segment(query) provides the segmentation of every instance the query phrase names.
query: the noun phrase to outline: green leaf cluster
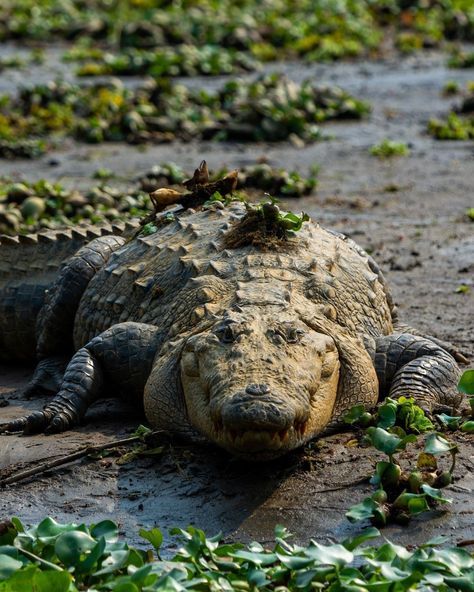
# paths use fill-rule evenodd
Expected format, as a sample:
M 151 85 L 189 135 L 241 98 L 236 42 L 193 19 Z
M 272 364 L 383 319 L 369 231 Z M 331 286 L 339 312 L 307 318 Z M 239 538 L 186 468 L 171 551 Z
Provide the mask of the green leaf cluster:
M 52 183 L 44 179 L 33 182 L 13 182 L 3 178 L 0 182 L 0 234 L 14 235 L 31 233 L 46 229 L 56 229 L 68 227 L 79 222 L 99 223 L 145 216 L 151 207 L 149 196 L 138 185 L 126 191 L 120 190 L 104 183 L 94 185 L 87 191 L 81 192 L 67 188 L 60 183 Z
M 451 484 L 458 450 L 456 445 L 434 430 L 433 424 L 411 398 L 401 397 L 397 400 L 387 398 L 374 413 L 367 412 L 362 404 L 351 408 L 343 419 L 347 424 L 362 427 L 364 431 L 363 442 L 388 456 L 387 460 L 377 462 L 371 483 L 378 488 L 375 493 L 349 509 L 346 515 L 350 521 L 369 519 L 375 526 L 383 526 L 390 521 L 406 524 L 412 516 L 428 511 L 437 504 L 452 501 L 443 496 L 440 490 Z M 417 441 L 416 433 L 430 432 L 426 436 L 424 450 L 418 455 L 416 468 L 404 471 L 395 458 L 396 454 L 405 449 L 407 445 Z M 470 433 L 474 430 L 474 421 L 463 421 L 463 417 L 451 417 L 445 414 L 436 416 L 441 425 L 450 430 L 458 429 Z M 458 387 L 461 392 L 468 392 L 474 389 L 474 371 L 468 370 L 463 374 Z M 451 465 L 448 471 L 438 466 L 435 455 L 448 454 L 451 458 Z
M 344 118 L 359 119 L 368 113 L 369 106 L 337 87 L 316 86 L 309 79 L 298 85 L 278 73 L 249 81 L 231 80 L 218 90 L 189 89 L 181 85 L 174 85 L 164 78 L 140 88 L 126 88 L 119 80 L 83 85 L 56 82 L 24 88 L 17 96 L 2 96 L 0 102 L 0 141 L 34 140 L 46 137 L 51 141 L 58 142 L 68 136 L 90 143 L 117 141 L 136 143 L 152 142 L 161 143 L 178 138 L 183 140 L 198 139 L 253 141 L 275 141 L 294 140 L 311 142 L 321 137 L 320 123 L 328 120 Z
M 381 143 L 373 145 L 370 149 L 370 154 L 379 158 L 384 159 L 390 158 L 396 156 L 409 156 L 410 152 L 409 148 L 406 143 L 393 141 L 393 140 L 384 139 Z
M 0 536 L 0 592 L 23 592 L 27 590 L 42 592 L 114 591 L 118 592 L 189 591 L 303 591 L 319 590 L 359 592 L 370 591 L 402 592 L 410 590 L 468 590 L 474 576 L 474 557 L 466 550 L 455 548 L 434 549 L 441 541 L 439 537 L 414 550 L 386 541 L 376 547 L 368 543 L 381 534 L 373 527 L 339 543 L 325 545 L 312 540 L 305 546 L 292 544 L 285 528 L 280 526 L 275 529 L 275 543 L 270 550 L 255 542 L 246 544 L 222 542 L 222 536 L 207 537 L 203 531 L 193 527 L 172 529 L 170 533 L 176 540 L 178 551 L 166 560 L 160 557 L 164 534 L 157 528 L 139 530 L 140 535 L 153 549 L 137 549 L 118 539 L 118 528 L 112 521 L 106 520 L 94 525 L 61 524 L 49 518 L 30 528 L 25 528 L 17 518 L 13 518 Z M 414 508 L 416 498 L 412 496 L 408 501 Z

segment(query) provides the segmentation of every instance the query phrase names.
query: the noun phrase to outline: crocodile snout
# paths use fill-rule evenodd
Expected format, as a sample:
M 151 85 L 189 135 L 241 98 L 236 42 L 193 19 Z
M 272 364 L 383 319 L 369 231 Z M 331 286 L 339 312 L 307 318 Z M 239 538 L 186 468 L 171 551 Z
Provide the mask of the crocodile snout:
M 256 396 L 264 395 L 270 393 L 270 389 L 269 385 L 264 383 L 260 384 L 256 383 L 252 383 L 247 386 L 245 392 L 248 394 Z
M 221 410 L 221 417 L 224 428 L 238 431 L 255 430 L 281 431 L 287 429 L 292 426 L 295 418 L 294 410 L 289 406 L 284 405 L 281 401 L 274 399 L 270 393 L 270 387 L 265 384 L 251 384 L 246 389 L 245 393 L 238 393 L 229 401 L 225 403 Z

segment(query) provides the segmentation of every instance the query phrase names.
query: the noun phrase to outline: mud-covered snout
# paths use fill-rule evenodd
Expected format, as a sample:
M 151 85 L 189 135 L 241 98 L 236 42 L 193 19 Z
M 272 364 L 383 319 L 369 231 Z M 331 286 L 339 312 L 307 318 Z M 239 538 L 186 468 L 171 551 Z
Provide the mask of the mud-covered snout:
M 293 425 L 295 418 L 295 412 L 287 405 L 282 405 L 282 401 L 272 394 L 268 385 L 264 385 L 268 392 L 258 391 L 252 383 L 244 392 L 238 392 L 225 401 L 220 412 L 223 429 L 239 432 L 250 430 L 257 430 L 280 431 L 289 429 Z
M 200 432 L 234 454 L 255 460 L 272 458 L 301 445 L 320 432 L 329 421 L 334 403 L 339 371 L 338 353 L 332 338 L 311 330 L 298 319 L 265 317 L 245 311 L 217 323 L 211 331 L 191 337 L 187 343 L 181 359 L 181 378 L 189 415 Z
M 226 448 L 240 455 L 260 455 L 265 451 L 276 451 L 285 448 L 291 437 L 301 438 L 305 432 L 308 415 L 302 408 L 298 409 L 288 403 L 282 395 L 265 383 L 250 383 L 244 391 L 238 391 L 229 396 L 217 411 L 214 426 Z

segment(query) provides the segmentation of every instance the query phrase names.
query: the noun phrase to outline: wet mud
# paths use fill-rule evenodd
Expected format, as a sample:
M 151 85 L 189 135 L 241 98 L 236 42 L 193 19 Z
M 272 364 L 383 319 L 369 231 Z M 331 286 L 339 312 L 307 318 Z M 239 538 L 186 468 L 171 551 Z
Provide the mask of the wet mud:
M 122 185 L 162 161 L 174 161 L 191 171 L 204 156 L 212 168 L 241 166 L 263 156 L 273 165 L 307 171 L 312 164 L 320 164 L 319 185 L 313 196 L 287 202 L 293 211 L 305 210 L 316 221 L 350 236 L 371 253 L 385 271 L 403 322 L 454 343 L 474 361 L 474 226 L 464 213 L 473 206 L 474 144 L 467 142 L 438 142 L 425 133 L 428 118 L 444 114 L 455 100 L 440 95 L 445 81 L 453 79 L 463 84 L 472 77 L 469 71 L 447 70 L 442 55 L 433 54 L 409 59 L 373 63 L 322 66 L 280 65 L 291 77 L 338 84 L 372 104 L 372 116 L 361 122 L 324 124 L 328 140 L 300 148 L 288 144 L 252 145 L 203 143 L 171 144 L 142 148 L 113 144 L 90 146 L 71 143 L 37 161 L 2 162 L 3 175 L 34 180 L 43 177 L 60 180 L 68 186 L 87 187 L 94 171 L 101 166 L 120 172 L 121 178 L 113 182 Z M 231 539 L 271 541 L 275 524 L 285 524 L 299 540 L 335 540 L 360 530 L 360 526 L 349 524 L 343 512 L 373 490 L 365 478 L 370 475 L 378 453 L 351 446 L 354 435 L 345 432 L 318 441 L 308 455 L 298 452 L 278 462 L 254 466 L 236 460 L 211 447 L 190 447 L 180 443 L 165 443 L 164 455 L 117 466 L 115 457 L 84 460 L 0 490 L 0 517 L 16 515 L 30 524 L 49 514 L 60 520 L 92 522 L 108 517 L 113 518 L 133 541 L 139 526 L 200 526 L 210 534 L 221 531 Z M 89 412 L 87 425 L 60 436 L 0 436 L 0 470 L 68 453 L 88 444 L 98 444 L 128 436 L 142 420 L 138 409 L 133 412 L 113 400 L 99 403 Z M 472 500 L 474 457 L 473 436 L 458 436 L 461 450 L 455 483 L 446 490 L 453 503 L 445 511 L 437 510 L 403 528 L 394 526 L 383 531 L 390 539 L 406 544 L 420 542 L 438 534 L 446 534 L 454 542 L 474 538 L 474 508 Z M 2 422 L 42 405 L 42 400 L 24 401 L 20 395 L 32 369 L 0 367 L 0 399 L 9 405 L 0 408 Z M 382 161 L 369 154 L 369 147 L 385 138 L 409 143 L 411 156 Z M 471 288 L 465 293 L 455 291 L 461 284 Z M 9 91 L 8 84 L 2 81 L 2 91 Z M 201 81 L 193 79 L 185 82 L 194 85 Z

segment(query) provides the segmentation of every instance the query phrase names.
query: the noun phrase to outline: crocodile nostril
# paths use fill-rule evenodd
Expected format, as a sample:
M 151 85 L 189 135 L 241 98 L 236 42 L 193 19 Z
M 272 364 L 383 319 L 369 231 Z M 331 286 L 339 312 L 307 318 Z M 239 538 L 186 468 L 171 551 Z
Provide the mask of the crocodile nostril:
M 269 385 L 265 384 L 260 384 L 252 383 L 254 384 L 249 384 L 246 388 L 246 393 L 251 395 L 255 395 L 257 396 L 266 394 L 270 392 L 270 388 Z

